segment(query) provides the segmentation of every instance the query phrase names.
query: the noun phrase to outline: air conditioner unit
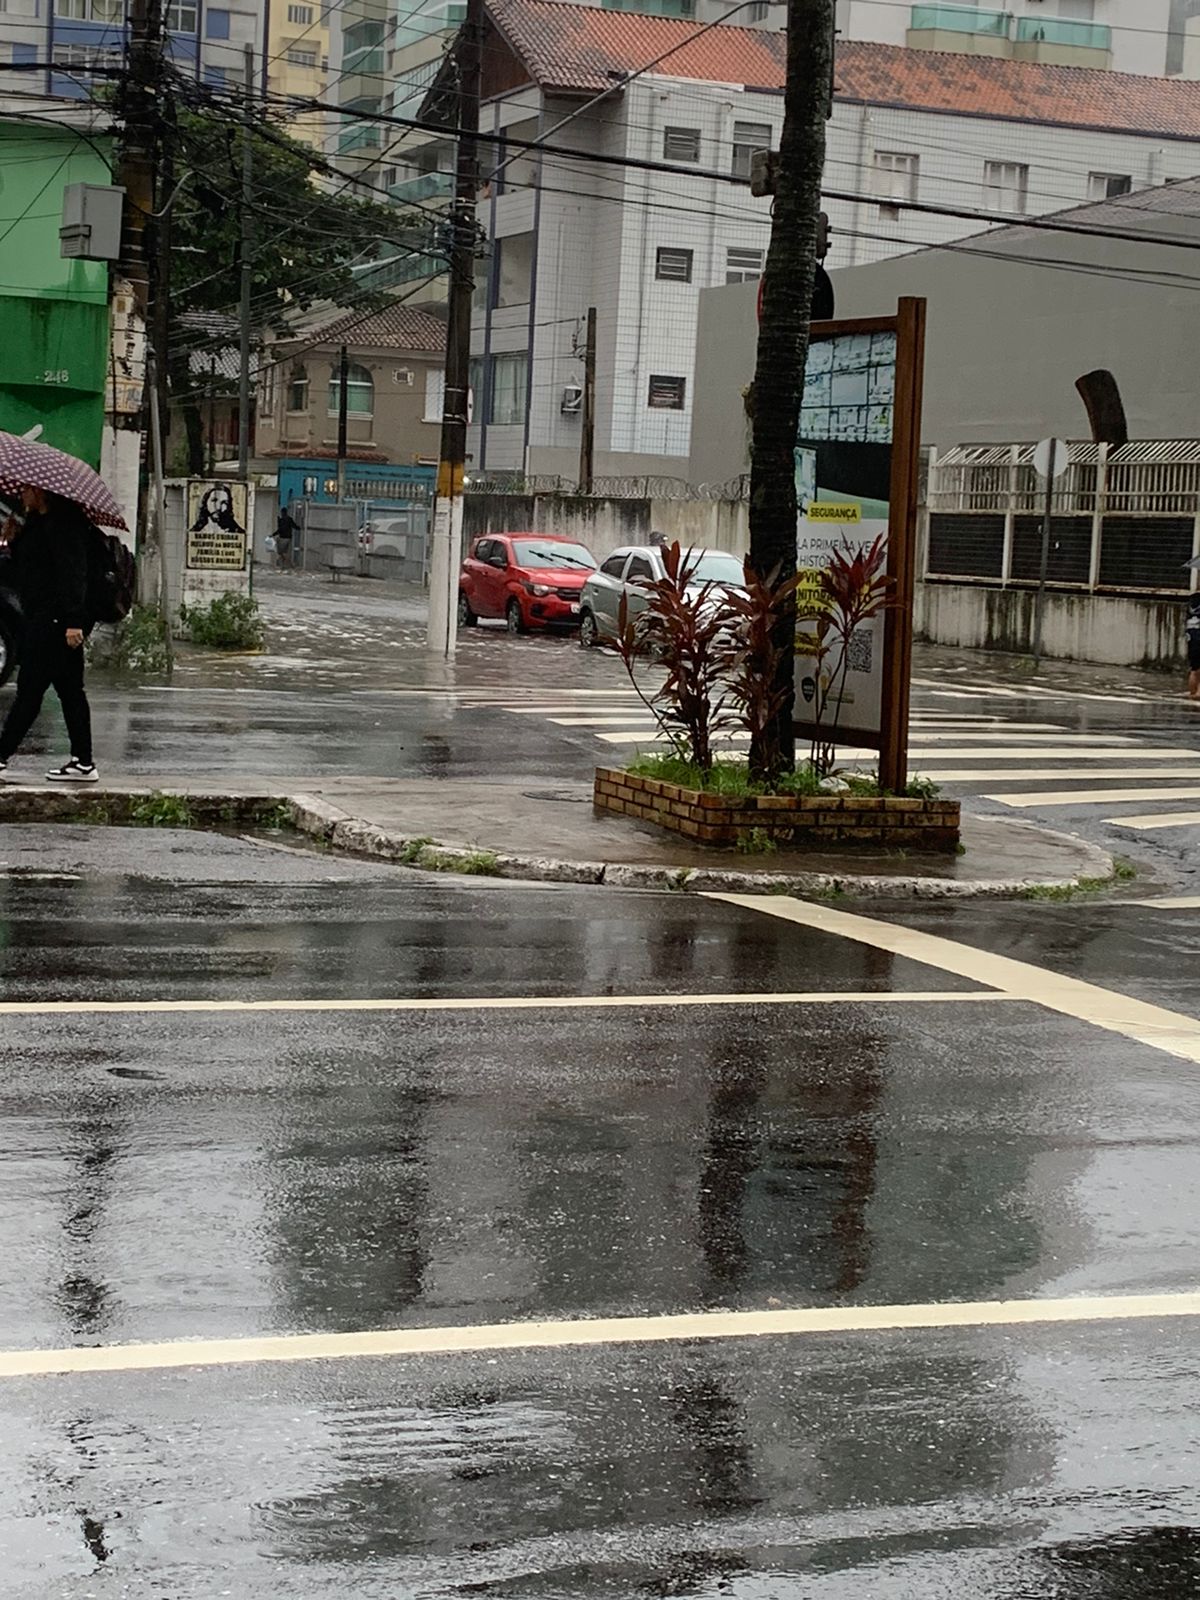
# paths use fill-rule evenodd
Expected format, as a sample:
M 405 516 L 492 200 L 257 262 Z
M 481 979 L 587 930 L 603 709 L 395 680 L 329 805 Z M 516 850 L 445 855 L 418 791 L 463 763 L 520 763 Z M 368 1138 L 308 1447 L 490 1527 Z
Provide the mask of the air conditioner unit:
M 414 374 L 413 370 L 408 368 L 399 367 L 392 369 L 392 380 L 394 384 L 412 386 L 414 382 Z
M 584 392 L 582 386 L 575 384 L 570 384 L 563 388 L 560 410 L 563 415 L 575 415 L 581 412 Z

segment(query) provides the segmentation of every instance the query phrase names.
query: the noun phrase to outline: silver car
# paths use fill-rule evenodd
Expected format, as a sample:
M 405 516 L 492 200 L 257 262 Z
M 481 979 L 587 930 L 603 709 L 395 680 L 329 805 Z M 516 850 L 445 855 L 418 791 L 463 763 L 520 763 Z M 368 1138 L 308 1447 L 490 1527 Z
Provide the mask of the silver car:
M 586 647 L 617 639 L 620 601 L 627 597 L 629 617 L 635 618 L 647 608 L 650 597 L 647 584 L 666 576 L 662 548 L 657 546 L 626 546 L 614 551 L 586 581 L 581 594 L 580 643 Z M 693 569 L 690 589 L 712 584 L 726 590 L 744 589 L 743 560 L 727 552 L 714 549 L 692 548 L 684 551 L 684 559 Z

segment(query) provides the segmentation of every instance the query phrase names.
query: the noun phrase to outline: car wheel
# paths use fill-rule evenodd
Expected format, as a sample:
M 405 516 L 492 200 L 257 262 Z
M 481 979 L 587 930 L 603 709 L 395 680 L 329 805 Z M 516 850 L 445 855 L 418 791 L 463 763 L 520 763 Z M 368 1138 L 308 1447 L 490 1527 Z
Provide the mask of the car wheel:
M 590 610 L 585 610 L 581 613 L 579 628 L 579 643 L 584 648 L 593 648 L 599 644 L 599 633 L 595 617 Z
M 17 667 L 17 649 L 15 633 L 2 621 L 0 621 L 0 685 L 5 684 Z
M 472 609 L 465 593 L 460 591 L 458 599 L 458 608 L 457 612 L 458 624 L 459 628 L 469 628 L 477 625 L 478 617 Z
M 509 600 L 506 609 L 506 617 L 507 627 L 510 634 L 524 634 L 529 631 L 519 602 L 515 597 Z

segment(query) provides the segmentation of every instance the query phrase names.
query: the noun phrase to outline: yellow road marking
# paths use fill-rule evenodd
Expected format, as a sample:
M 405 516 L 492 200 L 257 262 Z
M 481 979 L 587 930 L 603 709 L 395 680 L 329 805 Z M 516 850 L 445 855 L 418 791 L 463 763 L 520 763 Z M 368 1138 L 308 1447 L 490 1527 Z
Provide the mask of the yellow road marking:
M 711 898 L 801 924 L 808 929 L 834 934 L 992 987 L 1012 998 L 1038 1005 L 1200 1065 L 1200 1020 L 1095 985 L 922 931 L 845 912 L 821 904 L 776 896 L 713 894 Z
M 577 996 L 506 996 L 458 998 L 299 998 L 240 1000 L 225 999 L 29 1001 L 0 1002 L 0 1015 L 58 1015 L 120 1013 L 366 1012 L 648 1008 L 712 1006 L 953 1003 L 1007 1000 L 1007 995 L 986 991 L 826 991 L 818 992 L 750 992 L 742 994 L 668 994 Z
M 375 1358 L 721 1339 L 867 1333 L 903 1330 L 1155 1320 L 1200 1316 L 1200 1292 L 1156 1294 L 901 1305 L 810 1307 L 762 1311 L 729 1311 L 600 1319 L 543 1321 L 366 1331 L 354 1333 L 285 1335 L 0 1352 L 0 1378 L 359 1358 Z

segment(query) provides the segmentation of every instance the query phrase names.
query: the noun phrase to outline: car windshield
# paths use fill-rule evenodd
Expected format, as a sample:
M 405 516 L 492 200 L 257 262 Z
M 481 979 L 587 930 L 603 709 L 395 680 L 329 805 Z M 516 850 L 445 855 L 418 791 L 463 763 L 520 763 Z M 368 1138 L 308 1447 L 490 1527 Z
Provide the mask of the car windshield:
M 742 561 L 728 553 L 716 551 L 705 551 L 698 554 L 688 554 L 684 558 L 692 569 L 689 581 L 693 585 L 713 583 L 731 586 L 742 586 L 745 580 Z
M 581 544 L 566 542 L 526 540 L 514 540 L 513 545 L 516 564 L 520 566 L 549 568 L 576 567 L 593 571 L 598 565 L 590 552 Z

